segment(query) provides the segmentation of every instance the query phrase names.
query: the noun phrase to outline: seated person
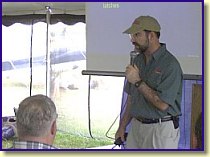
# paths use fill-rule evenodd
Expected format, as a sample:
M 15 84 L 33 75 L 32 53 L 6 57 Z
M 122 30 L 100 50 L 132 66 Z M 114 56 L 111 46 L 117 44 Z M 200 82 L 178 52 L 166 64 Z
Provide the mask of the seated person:
M 56 109 L 54 102 L 49 98 L 47 96 L 41 95 L 33 95 L 35 96 L 28 97 L 22 101 L 19 105 L 19 106 L 16 117 L 17 132 L 18 136 L 18 140 L 13 143 L 12 149 L 56 149 L 56 148 L 52 146 L 56 133 L 57 128 L 56 125 L 56 120 L 57 116 Z

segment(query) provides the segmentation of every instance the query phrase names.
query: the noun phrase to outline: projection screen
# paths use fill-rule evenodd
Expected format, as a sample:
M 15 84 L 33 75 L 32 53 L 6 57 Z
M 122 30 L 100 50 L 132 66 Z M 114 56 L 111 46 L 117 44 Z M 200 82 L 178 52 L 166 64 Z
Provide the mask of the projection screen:
M 166 43 L 167 48 L 179 61 L 183 70 L 184 74 L 202 75 L 202 3 L 198 2 L 103 2 L 97 2 L 93 3 L 86 3 L 87 45 L 87 70 L 110 71 L 124 72 L 126 67 L 129 63 L 130 53 L 133 49 L 129 36 L 121 33 L 129 27 L 136 17 L 143 15 L 149 15 L 155 17 L 159 22 L 161 26 L 161 31 L 160 42 Z

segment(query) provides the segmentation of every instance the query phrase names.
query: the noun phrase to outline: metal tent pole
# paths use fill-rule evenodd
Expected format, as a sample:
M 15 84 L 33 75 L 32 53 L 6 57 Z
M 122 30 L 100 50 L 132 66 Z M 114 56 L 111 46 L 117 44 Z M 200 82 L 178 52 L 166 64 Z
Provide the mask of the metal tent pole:
M 51 10 L 49 6 L 46 6 L 46 21 L 47 25 L 46 38 L 46 95 L 49 96 L 50 96 L 50 88 L 51 80 L 50 82 L 51 78 L 51 73 L 50 60 L 49 45 L 49 32 L 50 16 Z

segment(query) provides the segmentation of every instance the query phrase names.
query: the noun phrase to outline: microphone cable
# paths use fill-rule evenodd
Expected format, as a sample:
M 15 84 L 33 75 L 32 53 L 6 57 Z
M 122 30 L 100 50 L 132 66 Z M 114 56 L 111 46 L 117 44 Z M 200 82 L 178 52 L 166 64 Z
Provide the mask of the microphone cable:
M 114 140 L 115 138 L 109 136 L 108 134 L 111 129 L 120 115 L 121 114 L 118 114 L 114 121 L 112 123 L 109 128 L 105 134 L 106 137 L 110 139 Z M 125 106 L 126 106 L 126 105 L 125 104 Z
M 115 139 L 115 138 L 108 136 L 108 134 L 111 129 L 120 115 L 122 114 L 126 106 L 126 103 L 121 110 L 120 114 L 118 115 L 117 116 L 114 121 L 111 125 L 107 131 L 105 135 L 106 137 L 111 139 Z M 135 58 L 139 55 L 139 52 L 135 51 L 131 51 L 130 54 L 130 65 L 134 66 L 134 62 Z M 127 82 L 127 79 L 125 77 L 124 86 L 124 88 Z M 131 83 L 129 83 L 129 90 L 131 90 Z M 124 95 L 123 97 L 122 95 L 122 103 L 123 101 Z M 124 93 L 124 89 L 123 87 L 123 91 Z M 126 97 L 126 101 L 127 103 L 127 99 Z
M 106 137 L 110 139 L 115 140 L 115 138 L 109 136 L 108 134 L 111 129 L 116 122 L 118 118 L 123 112 L 126 106 L 126 103 L 124 103 L 123 107 L 122 107 L 120 112 L 112 123 L 109 128 L 105 134 Z M 125 77 L 124 83 L 123 90 L 127 82 L 127 80 Z M 124 89 L 123 92 L 122 100 L 121 100 L 123 104 L 124 93 Z M 125 102 L 127 102 L 127 97 L 126 100 Z

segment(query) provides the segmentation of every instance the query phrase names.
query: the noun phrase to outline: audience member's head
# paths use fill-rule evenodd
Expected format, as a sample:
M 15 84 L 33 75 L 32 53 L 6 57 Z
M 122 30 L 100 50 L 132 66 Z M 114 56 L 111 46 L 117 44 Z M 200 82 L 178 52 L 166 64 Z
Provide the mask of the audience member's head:
M 18 109 L 16 119 L 17 117 L 17 127 L 18 137 L 20 141 L 31 141 L 38 142 L 50 145 L 52 145 L 56 134 L 56 121 L 57 115 L 56 108 L 54 103 L 49 97 L 42 95 L 33 95 L 35 96 L 28 97 L 21 102 Z

